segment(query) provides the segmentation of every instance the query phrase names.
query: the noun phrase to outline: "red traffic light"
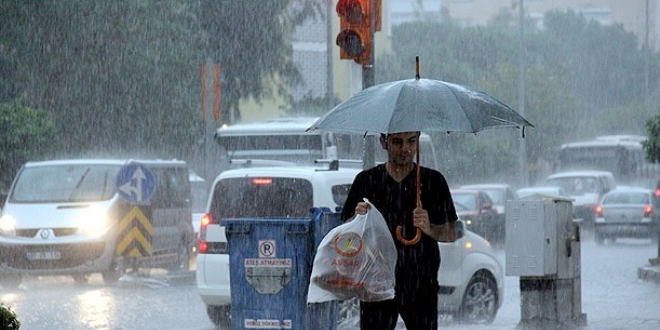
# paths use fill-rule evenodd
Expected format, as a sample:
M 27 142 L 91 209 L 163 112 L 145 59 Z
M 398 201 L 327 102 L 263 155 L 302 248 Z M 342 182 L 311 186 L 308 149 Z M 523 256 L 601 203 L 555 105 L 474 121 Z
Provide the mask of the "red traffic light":
M 357 0 L 340 0 L 337 5 L 336 10 L 338 14 L 341 18 L 345 18 L 349 23 L 354 24 L 360 24 L 364 20 L 366 13 L 364 10 L 363 5 Z
M 359 56 L 365 53 L 365 49 L 364 42 L 362 38 L 356 31 L 347 29 L 340 32 L 337 38 L 336 43 L 341 49 L 341 58 L 355 59 L 361 57 Z
M 336 10 L 340 18 L 340 31 L 335 42 L 340 48 L 340 59 L 352 59 L 363 65 L 369 64 L 372 60 L 373 42 L 373 38 L 374 30 L 380 30 L 380 0 L 339 0 L 337 4 Z M 374 22 L 374 26 L 372 28 L 372 14 L 376 15 Z

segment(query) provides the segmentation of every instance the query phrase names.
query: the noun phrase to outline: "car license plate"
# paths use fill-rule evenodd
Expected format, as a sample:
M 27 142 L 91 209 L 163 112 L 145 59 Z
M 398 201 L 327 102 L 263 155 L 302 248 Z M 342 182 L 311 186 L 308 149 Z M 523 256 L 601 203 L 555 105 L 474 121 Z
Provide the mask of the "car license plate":
M 35 252 L 28 252 L 27 254 L 27 258 L 31 260 L 57 260 L 61 259 L 61 252 L 59 251 L 37 251 Z

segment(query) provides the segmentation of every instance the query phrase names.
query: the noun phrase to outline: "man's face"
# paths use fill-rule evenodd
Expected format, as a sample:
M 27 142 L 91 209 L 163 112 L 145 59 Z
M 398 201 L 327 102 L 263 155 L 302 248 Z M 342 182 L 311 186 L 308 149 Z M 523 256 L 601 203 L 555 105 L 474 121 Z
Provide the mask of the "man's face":
M 388 152 L 388 160 L 398 166 L 404 166 L 413 162 L 413 157 L 416 153 L 417 149 L 417 143 L 419 136 L 419 132 L 405 132 L 386 135 L 387 139 L 381 139 L 381 144 Z

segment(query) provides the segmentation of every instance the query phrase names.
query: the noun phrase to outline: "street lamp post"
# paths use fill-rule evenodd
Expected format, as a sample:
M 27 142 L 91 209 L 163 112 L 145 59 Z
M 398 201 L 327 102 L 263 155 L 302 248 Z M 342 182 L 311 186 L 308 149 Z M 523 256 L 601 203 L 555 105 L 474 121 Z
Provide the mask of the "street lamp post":
M 519 5 L 519 59 L 518 64 L 519 68 L 519 80 L 518 78 L 519 86 L 519 104 L 518 109 L 521 116 L 525 117 L 525 80 L 524 76 L 525 58 L 524 35 L 524 7 L 523 0 L 520 0 Z M 527 160 L 526 141 L 524 137 L 519 138 L 519 169 L 520 183 L 523 187 L 528 185 Z

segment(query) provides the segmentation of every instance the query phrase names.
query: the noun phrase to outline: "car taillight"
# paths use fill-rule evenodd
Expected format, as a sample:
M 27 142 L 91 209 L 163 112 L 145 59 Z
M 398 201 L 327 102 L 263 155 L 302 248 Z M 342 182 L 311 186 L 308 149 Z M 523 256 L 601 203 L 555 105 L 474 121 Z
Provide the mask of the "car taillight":
M 219 228 L 214 227 L 218 227 L 219 223 L 215 221 L 215 220 L 211 214 L 206 214 L 201 218 L 200 225 L 200 234 L 198 242 L 198 254 L 228 254 L 228 246 L 226 241 L 219 241 L 218 232 Z M 212 237 L 207 237 L 208 229 L 212 225 L 213 230 Z
M 206 254 L 208 250 L 208 245 L 206 241 L 206 233 L 208 225 L 212 223 L 213 221 L 212 215 L 207 213 L 203 215 L 200 221 L 200 231 L 198 243 L 198 254 Z
M 198 240 L 198 254 L 206 254 L 208 250 L 208 244 L 204 241 L 200 240 L 199 242 Z
M 650 205 L 646 205 L 644 211 L 644 217 L 650 217 L 653 210 L 652 206 Z
M 654 191 L 654 195 L 657 197 L 660 197 L 660 188 L 656 188 Z
M 206 228 L 209 224 L 213 222 L 213 220 L 211 214 L 206 213 L 201 219 L 200 227 Z
M 603 217 L 603 209 L 601 205 L 596 205 L 594 209 L 595 213 L 597 217 Z

